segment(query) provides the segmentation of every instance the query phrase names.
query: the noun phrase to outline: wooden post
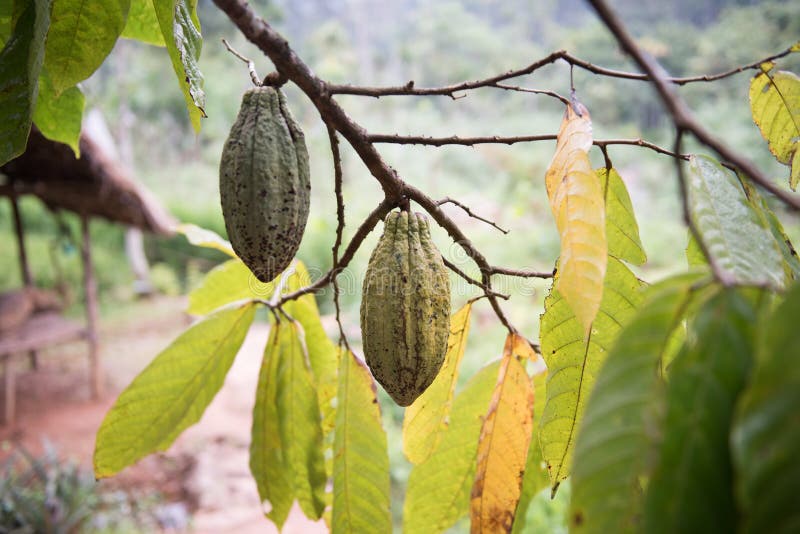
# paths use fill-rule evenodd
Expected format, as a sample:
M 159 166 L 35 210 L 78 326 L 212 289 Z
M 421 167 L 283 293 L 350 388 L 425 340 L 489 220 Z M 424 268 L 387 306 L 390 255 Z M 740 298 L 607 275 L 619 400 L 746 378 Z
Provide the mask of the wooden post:
M 33 287 L 33 280 L 27 256 L 24 239 L 24 230 L 22 220 L 16 196 L 13 192 L 9 197 L 12 207 L 12 212 L 17 242 L 19 259 L 22 279 L 25 287 Z M 30 364 L 33 369 L 38 369 L 38 361 L 37 352 L 32 350 L 29 353 Z
M 3 360 L 2 364 L 4 375 L 4 402 L 3 425 L 13 425 L 15 417 L 15 380 L 12 355 L 10 354 L 2 356 Z
M 90 377 L 91 394 L 93 399 L 99 399 L 103 392 L 103 376 L 99 353 L 97 326 L 98 317 L 97 296 L 97 288 L 92 265 L 89 226 L 89 217 L 85 214 L 81 214 L 82 243 L 81 250 L 83 265 L 85 301 L 87 324 L 87 340 L 89 345 Z

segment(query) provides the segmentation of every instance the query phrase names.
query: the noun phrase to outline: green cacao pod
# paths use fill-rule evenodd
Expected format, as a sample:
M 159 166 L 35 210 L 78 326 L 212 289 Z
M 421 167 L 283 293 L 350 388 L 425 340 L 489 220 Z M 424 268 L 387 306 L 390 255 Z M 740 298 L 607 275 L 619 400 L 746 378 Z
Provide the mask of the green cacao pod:
M 405 212 L 389 212 L 385 221 L 384 232 L 371 256 L 363 285 L 361 308 L 361 326 L 365 360 L 377 380 L 399 406 L 408 406 L 429 386 L 439 372 L 446 353 L 449 332 L 450 296 L 449 277 L 441 256 L 431 240 L 427 219 L 423 215 Z
M 239 113 L 223 149 L 220 165 L 220 191 L 223 214 L 229 239 L 235 252 L 261 282 L 269 282 L 284 270 L 291 262 L 299 247 L 308 217 L 310 196 L 309 160 L 303 133 L 290 114 L 284 96 L 280 90 L 270 87 L 257 87 L 244 93 Z

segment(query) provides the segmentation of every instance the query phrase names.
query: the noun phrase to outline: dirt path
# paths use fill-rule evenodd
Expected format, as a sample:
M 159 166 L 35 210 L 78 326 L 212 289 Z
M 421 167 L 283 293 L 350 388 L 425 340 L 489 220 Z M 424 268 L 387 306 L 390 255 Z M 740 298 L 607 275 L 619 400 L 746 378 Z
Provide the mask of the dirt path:
M 237 532 L 237 534 L 278 532 L 274 525 L 264 518 L 255 485 L 248 468 L 251 417 L 260 362 L 267 335 L 267 325 L 257 324 L 251 329 L 220 392 L 211 403 L 200 422 L 186 431 L 166 453 L 154 455 L 144 459 L 118 476 L 98 483 L 110 488 L 123 487 L 162 493 L 168 501 L 180 501 L 192 510 L 191 531 L 201 533 Z M 185 320 L 178 311 L 168 322 L 160 319 L 157 325 L 138 324 L 122 326 L 103 333 L 102 348 L 108 372 L 110 392 L 99 402 L 88 401 L 85 365 L 81 347 L 57 349 L 64 354 L 44 354 L 38 371 L 25 370 L 25 361 L 21 359 L 17 393 L 18 423 L 12 428 L 0 428 L 0 459 L 8 452 L 8 443 L 17 442 L 33 452 L 41 451 L 44 438 L 54 444 L 63 456 L 75 459 L 90 469 L 96 430 L 119 392 L 141 368 L 185 326 Z M 323 522 L 310 522 L 295 506 L 283 530 L 284 534 L 328 532 Z

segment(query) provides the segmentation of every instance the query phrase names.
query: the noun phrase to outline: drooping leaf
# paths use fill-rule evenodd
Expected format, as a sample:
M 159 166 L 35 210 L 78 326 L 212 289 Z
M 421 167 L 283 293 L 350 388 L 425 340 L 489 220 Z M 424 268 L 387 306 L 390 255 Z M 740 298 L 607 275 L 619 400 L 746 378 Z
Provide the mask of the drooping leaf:
M 343 352 L 339 360 L 336 424 L 334 447 L 332 533 L 358 533 L 362 532 L 391 533 L 389 461 L 386 435 L 381 424 L 381 416 L 373 380 L 367 367 L 350 352 Z
M 295 300 L 284 304 L 283 309 L 291 316 L 302 325 L 303 329 L 311 367 L 316 378 L 317 390 L 320 411 L 322 415 L 322 429 L 328 443 L 335 423 L 335 409 L 333 404 L 337 389 L 337 349 L 335 345 L 328 337 L 323 327 L 314 295 L 309 293 Z M 310 284 L 311 280 L 305 265 L 298 260 L 293 263 L 293 274 L 288 278 L 284 291 L 286 293 L 297 290 Z
M 528 451 L 520 496 L 513 524 L 512 534 L 522 533 L 525 526 L 526 513 L 534 496 L 548 485 L 549 479 L 546 465 L 542 457 L 538 436 L 539 432 L 538 428 L 544 409 L 546 394 L 546 386 L 547 372 L 543 371 L 533 376 L 532 382 L 534 390 L 534 410 L 533 423 L 531 431 L 531 439 Z
M 572 532 L 595 533 L 602 534 L 636 532 L 641 519 L 642 507 L 642 490 L 640 481 L 648 472 L 648 452 L 652 447 L 652 421 L 663 403 L 664 383 L 658 370 L 672 337 L 679 331 L 692 295 L 690 288 L 702 275 L 693 274 L 671 278 L 647 289 L 640 310 L 620 334 L 599 374 L 595 387 L 590 397 L 575 447 L 575 459 L 571 482 L 572 492 L 569 513 L 569 524 Z
M 749 94 L 753 119 L 758 126 L 770 149 L 778 161 L 792 167 L 790 185 L 794 191 L 800 178 L 800 160 L 797 155 L 800 150 L 800 78 L 793 73 L 784 71 L 773 71 L 773 63 L 767 63 L 751 81 Z
M 199 69 L 198 62 L 202 45 L 202 37 L 200 33 L 200 26 L 196 11 L 196 0 L 175 0 L 163 1 L 153 0 L 157 18 L 173 67 L 186 102 L 191 123 L 195 131 L 199 132 L 201 126 L 200 119 L 206 116 L 204 109 L 205 103 L 205 94 L 203 90 L 203 77 Z
M 190 292 L 187 312 L 194 315 L 205 315 L 220 307 L 242 299 L 260 299 L 269 300 L 273 295 L 275 288 L 276 281 L 261 283 L 239 259 L 231 259 L 219 265 L 207 273 L 200 286 Z
M 150 44 L 163 47 L 165 43 L 153 5 L 153 0 L 131 0 L 130 8 L 126 24 L 120 37 L 135 39 Z
M 253 414 L 249 464 L 252 475 L 256 482 L 258 491 L 265 513 L 280 529 L 285 522 L 294 501 L 294 494 L 292 486 L 292 474 L 286 458 L 286 450 L 282 444 L 280 430 L 280 414 L 277 407 L 278 383 L 278 365 L 286 332 L 276 325 L 271 328 L 260 370 L 256 394 L 256 401 Z
M 88 78 L 100 65 L 113 48 L 124 27 L 130 6 L 130 0 L 107 0 L 102 2 L 83 0 L 53 0 L 50 29 L 48 33 L 44 63 L 49 75 L 55 96 L 59 96 L 65 90 Z
M 49 139 L 69 145 L 72 149 L 76 157 L 80 156 L 79 142 L 85 99 L 79 87 L 75 86 L 66 89 L 58 97 L 46 70 L 43 70 L 39 80 L 39 92 L 33 117 L 33 121 L 44 136 Z
M 551 207 L 560 236 L 561 248 L 559 263 L 559 276 L 556 282 L 556 287 L 573 310 L 584 330 L 584 337 L 588 336 L 591 325 L 598 311 L 603 291 L 603 281 L 606 269 L 607 253 L 604 200 L 598 177 L 592 169 L 588 155 L 592 142 L 591 122 L 588 111 L 580 103 L 568 106 L 559 131 L 556 151 L 546 173 L 546 187 Z
M 602 301 L 588 340 L 584 338 L 583 328 L 570 307 L 557 290 L 552 290 L 545 300 L 545 311 L 541 318 L 540 328 L 542 355 L 548 367 L 547 399 L 540 425 L 540 443 L 554 489 L 570 474 L 575 439 L 587 402 L 589 394 L 594 386 L 598 372 L 622 327 L 628 323 L 634 315 L 641 300 L 640 288 L 641 284 L 634 274 L 620 261 L 614 258 L 609 258 Z
M 797 362 L 800 351 L 800 334 L 796 322 L 800 309 L 800 285 L 795 285 L 762 328 L 750 381 L 737 407 L 731 439 L 737 484 L 737 494 L 743 517 L 741 532 L 752 534 L 760 532 L 794 532 L 800 524 L 800 510 L 796 505 L 800 489 L 800 466 L 797 461 L 797 452 L 800 448 L 800 427 L 797 423 L 798 408 L 800 404 L 800 367 Z
M 218 250 L 234 258 L 237 257 L 229 242 L 211 230 L 205 229 L 193 224 L 186 223 L 178 225 L 175 229 L 176 232 L 183 234 L 192 245 Z
M 403 522 L 403 532 L 422 534 L 443 532 L 468 513 L 470 504 L 470 494 L 477 463 L 478 442 L 482 426 L 482 420 L 490 401 L 498 377 L 499 362 L 494 362 L 476 373 L 461 392 L 456 396 L 450 418 L 450 423 L 443 435 L 440 444 L 427 460 L 413 468 L 409 478 L 404 507 Z
M 426 460 L 436 448 L 447 425 L 458 375 L 460 362 L 463 356 L 469 331 L 469 322 L 472 303 L 468 303 L 451 317 L 450 331 L 448 341 L 448 346 L 443 365 L 434 381 L 411 406 L 406 409 L 403 424 L 403 451 L 411 463 L 418 464 Z
M 765 285 L 780 288 L 784 285 L 783 259 L 775 241 L 765 223 L 752 208 L 736 175 L 713 159 L 705 156 L 691 156 L 687 184 L 690 215 L 713 261 L 725 277 L 740 284 Z
M 251 303 L 221 310 L 196 323 L 182 334 L 147 366 L 120 395 L 98 430 L 94 456 L 95 477 L 101 478 L 113 475 L 152 452 L 166 450 L 181 432 L 199 420 L 205 409 L 219 390 L 253 320 L 255 308 Z
M 277 367 L 277 390 L 276 401 L 279 419 L 279 428 L 285 460 L 292 475 L 292 483 L 294 494 L 306 516 L 313 519 L 319 519 L 325 507 L 324 493 L 327 477 L 324 464 L 322 427 L 314 377 L 308 358 L 301 330 L 296 322 L 282 321 L 279 327 L 278 339 L 280 350 Z
M 729 432 L 735 402 L 744 385 L 750 365 L 757 314 L 752 303 L 735 289 L 726 289 L 710 299 L 700 310 L 694 322 L 696 337 L 693 344 L 686 345 L 673 363 L 666 396 L 667 407 L 663 427 L 663 439 L 658 450 L 656 463 L 646 490 L 644 512 L 644 531 L 651 533 L 735 532 L 737 515 L 733 492 L 733 478 L 729 448 Z
M 38 90 L 38 80 L 44 59 L 45 40 L 50 22 L 50 0 L 29 0 L 19 2 L 20 14 L 0 55 L 0 166 L 23 153 L 26 147 Z
M 618 172 L 613 168 L 609 171 L 604 167 L 596 170 L 603 193 L 606 216 L 606 234 L 608 245 L 608 255 L 635 265 L 641 265 L 645 263 L 647 258 L 639 234 L 639 230 L 628 191 Z
M 509 532 L 512 527 L 515 512 L 518 504 L 531 436 L 533 409 L 533 391 L 530 379 L 523 365 L 512 353 L 512 333 L 507 338 L 495 388 L 483 424 L 479 440 L 477 469 L 471 493 L 470 513 L 472 532 Z

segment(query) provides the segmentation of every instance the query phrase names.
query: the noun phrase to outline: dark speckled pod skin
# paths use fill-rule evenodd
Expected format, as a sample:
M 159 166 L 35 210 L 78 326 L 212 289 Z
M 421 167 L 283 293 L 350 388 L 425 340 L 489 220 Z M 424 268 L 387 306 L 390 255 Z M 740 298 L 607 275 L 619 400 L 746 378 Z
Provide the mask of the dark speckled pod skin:
M 430 385 L 438 373 L 445 357 L 449 332 L 450 300 L 449 277 L 441 256 L 431 241 L 427 219 L 422 214 L 403 212 L 390 212 L 385 221 L 384 232 L 371 256 L 363 285 L 361 308 L 361 322 L 363 345 L 366 362 L 376 379 L 399 406 L 408 406 Z
M 293 119 L 286 106 L 285 98 L 280 90 L 270 87 L 258 87 L 247 91 L 244 95 L 239 113 L 223 149 L 220 165 L 220 191 L 222 208 L 228 236 L 236 253 L 260 281 L 269 282 L 282 272 L 291 262 L 299 247 L 309 214 L 310 190 L 309 160 L 303 133 Z

